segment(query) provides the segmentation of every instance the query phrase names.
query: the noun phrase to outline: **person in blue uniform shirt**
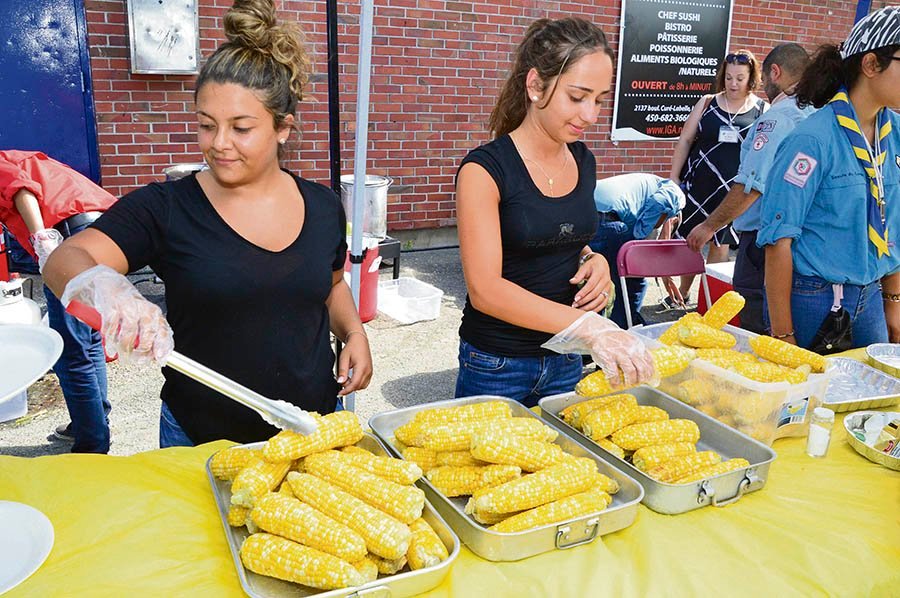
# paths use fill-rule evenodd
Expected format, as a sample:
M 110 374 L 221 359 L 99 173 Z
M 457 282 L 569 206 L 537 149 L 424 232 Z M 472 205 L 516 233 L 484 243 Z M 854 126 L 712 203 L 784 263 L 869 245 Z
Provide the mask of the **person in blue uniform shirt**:
M 689 246 L 699 252 L 718 230 L 732 223 L 739 236 L 739 245 L 734 268 L 733 288 L 745 298 L 746 303 L 740 314 L 742 328 L 763 335 L 769 330 L 764 307 L 764 284 L 765 252 L 756 243 L 760 220 L 760 197 L 766 190 L 766 181 L 778 147 L 798 123 L 815 111 L 813 106 L 799 107 L 794 93 L 796 85 L 809 62 L 809 55 L 803 47 L 795 43 L 785 43 L 774 47 L 762 63 L 762 77 L 766 93 L 772 102 L 771 108 L 757 119 L 741 147 L 741 162 L 732 187 L 720 206 L 709 215 L 705 221 L 693 229 L 687 239 Z
M 839 303 L 849 312 L 853 347 L 861 347 L 873 343 L 900 340 L 900 250 L 893 240 L 900 232 L 900 117 L 889 108 L 900 105 L 900 7 L 890 7 L 874 12 L 856 24 L 841 46 L 822 45 L 797 86 L 797 102 L 823 108 L 803 121 L 778 149 L 763 195 L 758 245 L 766 247 L 766 293 L 772 336 L 808 348 L 833 305 Z
M 596 234 L 589 244 L 592 251 L 602 254 L 609 264 L 611 278 L 615 286 L 615 299 L 610 319 L 623 328 L 627 325 L 622 291 L 616 260 L 619 249 L 628 241 L 647 238 L 657 228 L 663 225 L 667 219 L 677 216 L 686 203 L 685 195 L 678 185 L 672 181 L 649 173 L 630 173 L 611 177 L 598 181 L 595 188 L 594 199 L 599 218 L 599 226 Z M 635 325 L 644 323 L 640 311 L 646 289 L 647 281 L 643 278 L 628 278 L 626 282 L 632 321 Z M 673 286 L 673 290 L 677 292 L 677 286 Z

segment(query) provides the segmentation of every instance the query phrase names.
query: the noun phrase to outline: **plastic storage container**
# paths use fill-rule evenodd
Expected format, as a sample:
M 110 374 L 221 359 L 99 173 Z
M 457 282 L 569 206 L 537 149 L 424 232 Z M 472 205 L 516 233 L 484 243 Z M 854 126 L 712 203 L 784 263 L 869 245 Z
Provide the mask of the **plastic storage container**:
M 363 236 L 378 239 L 386 238 L 387 228 L 387 195 L 393 178 L 374 175 L 365 175 L 365 190 L 362 208 L 363 209 L 362 222 Z M 348 225 L 348 235 L 353 221 L 353 211 L 354 203 L 353 199 L 355 180 L 354 175 L 344 175 L 340 177 L 341 197 L 345 212 Z
M 793 385 L 786 382 L 768 383 L 758 382 L 700 359 L 695 359 L 685 371 L 662 380 L 659 389 L 730 426 L 770 446 L 777 438 L 807 435 L 811 411 L 823 403 L 833 367 L 830 363 L 825 373 L 811 374 L 805 382 Z M 726 324 L 723 329 L 737 338 L 735 350 L 752 353 L 748 340 L 758 335 Z M 631 331 L 654 341 L 673 323 L 672 322 L 634 327 Z
M 440 307 L 443 291 L 431 285 L 409 277 L 401 277 L 393 280 L 380 281 L 378 285 L 378 310 L 401 323 L 408 324 L 420 321 L 436 319 L 440 313 Z

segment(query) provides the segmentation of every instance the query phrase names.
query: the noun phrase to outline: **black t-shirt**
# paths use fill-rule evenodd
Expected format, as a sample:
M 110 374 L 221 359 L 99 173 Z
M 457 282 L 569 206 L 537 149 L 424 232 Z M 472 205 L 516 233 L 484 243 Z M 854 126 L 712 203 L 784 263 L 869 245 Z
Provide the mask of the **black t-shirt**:
M 215 210 L 193 175 L 172 182 L 151 184 L 126 195 L 92 225 L 107 235 L 123 250 L 131 271 L 149 264 L 165 283 L 168 320 L 174 332 L 175 350 L 270 398 L 284 400 L 324 414 L 334 410 L 338 387 L 333 374 L 334 355 L 329 340 L 330 322 L 325 302 L 331 291 L 332 272 L 343 268 L 346 253 L 345 218 L 340 201 L 332 191 L 323 186 L 294 176 L 305 203 L 305 219 L 298 238 L 282 251 L 273 252 L 252 244 L 231 228 Z M 278 432 L 253 411 L 171 369 L 163 368 L 165 382 L 160 395 L 191 440 L 199 443 L 225 438 L 242 443 L 263 440 Z
M 473 162 L 483 167 L 495 181 L 500 193 L 499 211 L 503 254 L 501 277 L 535 294 L 555 302 L 571 305 L 577 288 L 568 282 L 578 269 L 580 252 L 596 233 L 598 218 L 593 196 L 596 183 L 596 164 L 594 156 L 582 142 L 567 145 L 578 167 L 578 182 L 571 193 L 557 198 L 546 197 L 536 186 L 510 137 L 506 135 L 470 152 L 460 166 Z M 529 357 L 546 355 L 551 353 L 539 346 L 551 338 L 552 334 L 515 326 L 474 309 L 468 295 L 459 332 L 463 340 L 486 352 L 509 357 Z

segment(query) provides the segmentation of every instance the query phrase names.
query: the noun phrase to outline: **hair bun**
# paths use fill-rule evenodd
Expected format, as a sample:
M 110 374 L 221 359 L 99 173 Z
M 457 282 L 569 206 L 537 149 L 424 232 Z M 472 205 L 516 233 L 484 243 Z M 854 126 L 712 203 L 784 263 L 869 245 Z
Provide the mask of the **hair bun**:
M 226 37 L 231 42 L 242 46 L 259 49 L 268 49 L 273 43 L 273 30 L 277 24 L 273 0 L 236 0 L 225 16 L 224 24 Z

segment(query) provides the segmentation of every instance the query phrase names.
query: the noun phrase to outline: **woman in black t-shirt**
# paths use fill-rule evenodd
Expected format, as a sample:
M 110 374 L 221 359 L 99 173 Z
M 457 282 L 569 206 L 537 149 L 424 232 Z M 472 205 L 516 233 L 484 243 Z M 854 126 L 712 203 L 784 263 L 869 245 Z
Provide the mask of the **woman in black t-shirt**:
M 613 69 L 613 56 L 602 31 L 587 21 L 573 18 L 556 20 L 540 19 L 528 29 L 489 122 L 496 140 L 469 152 L 458 172 L 456 194 L 461 257 L 468 290 L 462 322 L 456 397 L 489 394 L 511 397 L 531 407 L 540 397 L 572 390 L 581 375 L 581 355 L 558 355 L 540 346 L 558 332 L 571 328 L 609 375 L 616 380 L 620 369 L 628 382 L 644 381 L 652 375 L 651 359 L 639 341 L 596 313 L 606 305 L 611 287 L 607 262 L 587 247 L 598 226 L 593 194 L 596 181 L 596 159 L 579 139 L 586 127 L 596 122 L 601 102 L 609 93 Z
M 346 252 L 344 211 L 331 190 L 288 173 L 279 167 L 280 150 L 294 126 L 294 114 L 309 72 L 309 61 L 295 24 L 276 24 L 273 0 L 242 0 L 225 15 L 225 30 L 228 40 L 206 62 L 195 85 L 200 148 L 210 169 L 174 182 L 150 185 L 126 195 L 89 229 L 68 239 L 52 256 L 45 270 L 48 286 L 67 303 L 74 298 L 100 311 L 107 348 L 127 357 L 162 362 L 175 345 L 180 352 L 270 398 L 284 400 L 326 414 L 336 409 L 336 397 L 367 387 L 373 369 L 367 338 L 342 273 Z M 263 440 L 277 432 L 253 411 L 168 368 L 162 368 L 166 379 L 161 395 L 160 446 L 187 445 L 223 438 L 244 442 Z M 168 323 L 159 308 L 143 299 L 122 274 L 149 264 L 166 283 Z M 335 380 L 329 337 L 330 330 L 345 343 Z

